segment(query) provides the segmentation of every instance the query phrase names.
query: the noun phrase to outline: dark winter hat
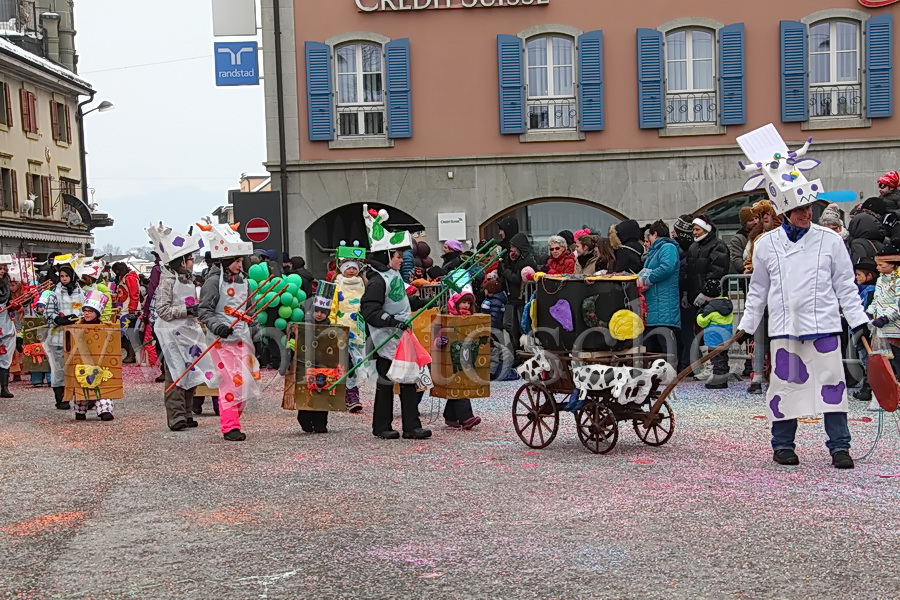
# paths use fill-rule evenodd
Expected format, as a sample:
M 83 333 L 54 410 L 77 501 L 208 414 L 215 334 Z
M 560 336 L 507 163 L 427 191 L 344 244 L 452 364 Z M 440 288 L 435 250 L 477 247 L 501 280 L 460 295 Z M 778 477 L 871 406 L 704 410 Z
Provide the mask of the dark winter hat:
M 714 298 L 721 296 L 722 294 L 721 282 L 716 279 L 708 279 L 704 281 L 703 288 L 703 294 L 709 297 Z
M 862 257 L 860 257 L 854 265 L 854 270 L 857 270 L 870 273 L 877 274 L 877 267 L 875 262 L 873 259 Z
M 754 217 L 752 209 L 750 206 L 745 206 L 740 209 L 739 214 L 739 221 L 742 226 Z
M 862 204 L 862 209 L 871 211 L 880 215 L 883 215 L 887 212 L 885 203 L 883 199 L 878 197 L 870 197 Z
M 890 239 L 876 255 L 876 260 L 884 261 L 894 263 L 900 263 L 900 240 L 894 239 Z
M 628 242 L 640 240 L 641 236 L 641 228 L 637 221 L 632 219 L 628 219 L 621 222 L 616 225 L 616 232 L 619 239 L 623 244 Z
M 687 234 L 692 234 L 692 223 L 694 218 L 693 215 L 688 214 L 680 215 L 676 221 L 673 228 L 676 233 Z
M 484 291 L 489 294 L 495 294 L 500 292 L 502 288 L 501 284 L 498 278 L 494 277 L 490 277 L 485 279 L 483 286 Z
M 572 246 L 575 242 L 574 233 L 570 230 L 562 230 L 557 234 L 561 237 L 565 239 L 568 246 Z
M 436 266 L 431 266 L 433 267 L 428 268 L 426 272 L 429 278 L 433 280 L 437 280 L 445 275 L 445 271 L 440 267 Z

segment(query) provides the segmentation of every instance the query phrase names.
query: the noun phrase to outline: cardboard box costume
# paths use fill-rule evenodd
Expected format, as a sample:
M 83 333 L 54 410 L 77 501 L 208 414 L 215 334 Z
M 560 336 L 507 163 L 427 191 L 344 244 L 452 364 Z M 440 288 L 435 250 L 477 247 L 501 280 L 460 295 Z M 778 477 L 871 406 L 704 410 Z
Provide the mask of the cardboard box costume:
M 347 412 L 345 398 L 347 385 L 344 381 L 329 392 L 327 388 L 345 374 L 349 367 L 349 328 L 338 325 L 322 325 L 306 323 L 291 323 L 289 329 L 289 342 L 293 339 L 295 349 L 294 356 L 285 375 L 282 408 L 286 410 L 301 410 Z
M 114 400 L 123 399 L 121 334 L 118 324 L 75 324 L 64 327 L 63 335 L 65 400 L 97 399 Z
M 431 328 L 432 377 L 433 385 L 431 392 L 432 396 L 453 400 L 467 398 L 481 398 L 490 396 L 490 315 L 485 314 L 461 315 L 438 314 L 434 318 Z

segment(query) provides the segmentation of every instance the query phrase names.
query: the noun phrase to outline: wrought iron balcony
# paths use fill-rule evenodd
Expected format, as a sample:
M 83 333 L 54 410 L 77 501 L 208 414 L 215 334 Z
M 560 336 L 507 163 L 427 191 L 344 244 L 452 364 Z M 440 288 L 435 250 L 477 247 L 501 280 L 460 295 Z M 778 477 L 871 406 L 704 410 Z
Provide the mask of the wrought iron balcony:
M 339 105 L 336 110 L 337 116 L 337 130 L 339 138 L 384 136 L 385 132 L 385 104 L 374 105 L 368 104 L 358 105 Z
M 843 85 L 820 85 L 811 87 L 809 97 L 810 111 L 809 118 L 822 117 L 861 117 L 862 111 L 861 85 L 857 84 L 845 84 Z
M 528 128 L 532 130 L 544 130 L 575 129 L 577 122 L 577 106 L 574 98 L 565 98 L 561 99 L 527 100 L 528 120 Z
M 670 93 L 666 95 L 666 118 L 668 124 L 716 124 L 718 115 L 717 110 L 716 95 L 714 91 L 703 92 Z

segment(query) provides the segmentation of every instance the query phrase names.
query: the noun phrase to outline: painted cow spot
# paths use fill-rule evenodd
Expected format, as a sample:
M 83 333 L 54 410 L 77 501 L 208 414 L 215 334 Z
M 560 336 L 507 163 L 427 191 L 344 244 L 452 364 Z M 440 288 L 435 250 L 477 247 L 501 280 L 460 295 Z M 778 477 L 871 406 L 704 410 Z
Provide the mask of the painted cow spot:
M 789 383 L 802 384 L 806 383 L 809 378 L 809 372 L 804 362 L 799 356 L 784 349 L 778 349 L 776 353 L 774 371 L 777 377 Z
M 778 395 L 774 395 L 769 404 L 770 409 L 772 413 L 775 418 L 780 419 L 784 418 L 785 416 L 780 410 L 779 405 L 781 401 L 781 397 Z
M 828 336 L 830 337 L 819 338 L 814 341 L 814 348 L 820 353 L 824 354 L 832 352 L 838 348 L 839 344 L 839 340 L 838 336 Z
M 838 405 L 843 401 L 845 388 L 845 382 L 840 382 L 835 385 L 826 385 L 822 386 L 821 391 L 823 402 L 832 405 Z

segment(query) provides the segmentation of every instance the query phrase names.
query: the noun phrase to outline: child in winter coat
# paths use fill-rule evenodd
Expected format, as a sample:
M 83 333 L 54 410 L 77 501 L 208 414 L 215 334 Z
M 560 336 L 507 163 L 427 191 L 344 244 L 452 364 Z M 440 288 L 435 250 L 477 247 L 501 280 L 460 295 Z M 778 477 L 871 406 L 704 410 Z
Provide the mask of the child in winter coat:
M 875 257 L 876 266 L 879 273 L 878 281 L 872 302 L 866 311 L 869 316 L 873 318 L 871 325 L 878 330 L 876 335 L 886 340 L 892 347 L 894 357 L 891 361 L 895 374 L 900 373 L 900 303 L 900 257 L 900 240 L 890 240 Z
M 466 398 L 452 400 L 447 398 L 443 414 L 447 428 L 470 430 L 481 423 L 481 418 L 473 415 L 471 400 Z M 460 292 L 452 295 L 448 301 L 448 310 L 451 315 L 469 316 L 475 313 L 475 295 L 467 286 Z
M 710 351 L 719 346 L 731 338 L 733 334 L 733 305 L 731 300 L 723 296 L 720 281 L 715 279 L 709 279 L 704 282 L 703 294 L 708 297 L 697 314 L 697 324 L 704 329 L 704 343 Z M 713 369 L 713 375 L 704 386 L 708 389 L 727 389 L 729 369 L 728 362 L 728 354 L 727 350 L 712 359 Z
M 481 312 L 490 315 L 491 319 L 490 353 L 491 357 L 491 380 L 503 379 L 514 375 L 512 368 L 513 359 L 504 341 L 505 335 L 503 324 L 506 307 L 508 300 L 506 292 L 502 288 L 502 284 L 495 272 L 486 278 L 483 287 L 485 296 L 481 306 Z
M 88 410 L 95 408 L 101 421 L 110 421 L 114 419 L 112 412 L 112 401 L 108 399 L 90 399 L 86 397 L 73 399 L 75 420 L 80 421 L 86 420 Z M 96 325 L 102 325 L 101 313 L 109 302 L 109 297 L 102 292 L 93 290 L 87 293 L 85 302 L 82 308 L 82 317 L 79 324 Z M 89 388 L 84 387 L 84 395 L 94 391 Z
M 876 288 L 875 284 L 879 274 L 875 260 L 864 258 L 860 258 L 854 266 L 856 280 L 858 291 L 863 306 L 867 311 L 873 300 Z M 868 402 L 872 401 L 872 391 L 867 378 L 864 377 L 861 387 L 852 396 L 858 400 Z M 856 344 L 857 354 L 860 358 L 861 364 L 865 374 L 867 367 L 867 361 L 868 355 L 860 339 Z

